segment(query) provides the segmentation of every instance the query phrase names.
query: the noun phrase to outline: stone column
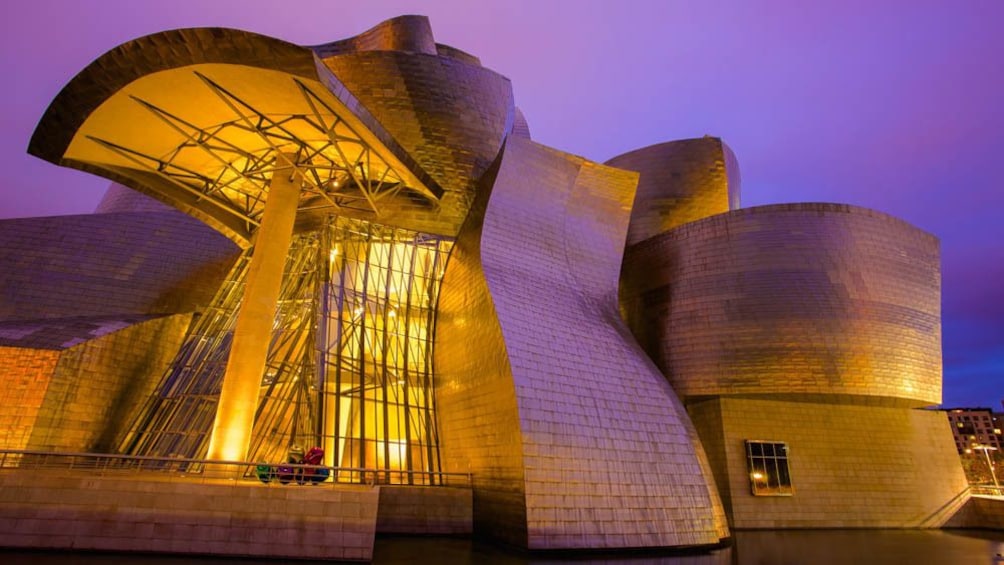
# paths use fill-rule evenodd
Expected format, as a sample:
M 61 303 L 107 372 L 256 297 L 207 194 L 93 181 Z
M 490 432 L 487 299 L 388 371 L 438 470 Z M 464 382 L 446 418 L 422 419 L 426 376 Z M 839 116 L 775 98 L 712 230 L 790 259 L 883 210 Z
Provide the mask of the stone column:
M 242 301 L 238 314 L 229 357 L 206 458 L 213 460 L 243 461 L 247 456 L 262 378 L 264 372 L 285 262 L 292 237 L 301 180 L 292 167 L 291 157 L 280 154 L 271 181 L 261 223 L 256 233 Z

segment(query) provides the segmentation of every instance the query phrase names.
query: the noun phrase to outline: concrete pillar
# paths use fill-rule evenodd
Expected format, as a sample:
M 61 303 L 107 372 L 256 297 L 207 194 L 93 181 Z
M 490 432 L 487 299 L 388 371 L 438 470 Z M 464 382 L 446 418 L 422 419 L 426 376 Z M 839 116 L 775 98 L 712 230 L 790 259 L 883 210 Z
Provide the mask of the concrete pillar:
M 284 266 L 291 240 L 296 213 L 301 179 L 294 172 L 289 157 L 280 154 L 277 170 L 273 173 L 261 222 L 256 234 L 242 301 L 239 311 L 207 455 L 207 459 L 245 461 L 250 443 L 253 421 L 272 334 L 272 327 L 280 291 Z

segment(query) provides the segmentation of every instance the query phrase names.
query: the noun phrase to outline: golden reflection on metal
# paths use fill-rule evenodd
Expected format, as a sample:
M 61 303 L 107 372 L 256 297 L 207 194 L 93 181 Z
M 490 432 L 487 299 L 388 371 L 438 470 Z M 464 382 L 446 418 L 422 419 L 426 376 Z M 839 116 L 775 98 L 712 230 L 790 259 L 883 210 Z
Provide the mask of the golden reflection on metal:
M 207 458 L 217 460 L 242 460 L 246 457 L 259 393 L 258 387 L 267 359 L 277 305 L 282 286 L 286 256 L 291 244 L 300 186 L 301 175 L 290 155 L 279 154 L 276 161 L 283 166 L 275 171 L 269 183 L 269 193 L 260 228 L 257 232 L 243 295 L 236 322 L 232 343 L 208 450 Z
M 324 430 L 335 430 L 324 438 L 326 450 L 334 465 L 398 470 L 407 469 L 440 470 L 431 367 L 435 311 L 443 269 L 453 241 L 443 238 L 338 217 L 329 229 L 328 281 L 324 298 L 326 318 L 320 326 L 323 382 Z
M 297 235 L 288 253 L 247 460 L 282 461 L 291 445 L 325 447 L 327 464 L 397 470 L 440 471 L 433 387 L 432 359 L 435 311 L 444 266 L 453 240 L 334 216 L 322 230 Z M 138 455 L 201 457 L 206 449 L 248 270 L 250 251 L 244 254 L 208 309 L 192 331 L 154 396 L 150 399 L 119 450 Z M 412 480 L 407 476 L 390 473 L 381 479 L 393 482 Z
M 407 192 L 409 197 L 424 200 L 431 207 L 439 206 L 437 195 L 422 185 L 407 185 L 397 170 L 365 143 L 360 135 L 317 93 L 301 80 L 291 78 L 303 99 L 307 112 L 300 114 L 278 114 L 261 111 L 203 73 L 192 71 L 199 81 L 223 103 L 233 117 L 218 123 L 199 125 L 134 94 L 128 97 L 180 136 L 178 144 L 165 153 L 152 155 L 96 135 L 86 135 L 88 139 L 138 167 L 205 201 L 238 215 L 249 226 L 258 226 L 267 193 L 267 180 L 277 167 L 277 153 L 295 154 L 294 170 L 302 176 L 304 186 L 300 201 L 300 209 L 325 208 L 371 212 L 380 217 L 380 200 Z

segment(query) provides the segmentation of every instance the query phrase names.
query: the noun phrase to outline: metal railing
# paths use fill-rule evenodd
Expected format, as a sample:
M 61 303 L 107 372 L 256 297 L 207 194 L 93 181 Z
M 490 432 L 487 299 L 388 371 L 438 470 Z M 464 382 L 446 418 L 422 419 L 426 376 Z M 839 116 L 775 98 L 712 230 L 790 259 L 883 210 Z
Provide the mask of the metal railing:
M 990 485 L 970 485 L 969 489 L 970 495 L 985 496 L 993 496 L 1004 497 L 1004 486 Z
M 391 485 L 436 486 L 470 488 L 472 474 L 347 467 L 334 467 L 285 463 L 265 463 L 107 454 L 16 450 L 0 450 L 0 473 L 20 471 L 84 474 L 91 476 L 124 477 L 145 479 L 213 483 L 240 481 L 264 483 L 269 486 L 298 485 Z

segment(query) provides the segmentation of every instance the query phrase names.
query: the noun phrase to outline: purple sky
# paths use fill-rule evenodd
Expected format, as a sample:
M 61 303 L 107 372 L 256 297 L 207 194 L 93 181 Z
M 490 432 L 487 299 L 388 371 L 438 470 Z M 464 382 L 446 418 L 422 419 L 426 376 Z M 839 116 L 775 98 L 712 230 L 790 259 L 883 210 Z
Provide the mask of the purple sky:
M 354 35 L 385 19 L 408 12 L 429 15 L 437 40 L 478 55 L 486 66 L 512 79 L 516 98 L 537 141 L 600 161 L 631 149 L 663 141 L 711 134 L 722 137 L 738 154 L 743 179 L 742 205 L 808 201 L 844 202 L 890 212 L 942 239 L 945 404 L 1000 407 L 1004 386 L 1004 189 L 998 169 L 1004 159 L 1004 6 L 1000 0 L 930 1 L 683 1 L 556 2 L 536 0 L 483 3 L 465 0 L 412 2 L 372 1 L 111 1 L 35 0 L 3 4 L 0 65 L 6 83 L 1 92 L 0 162 L 7 173 L 0 185 L 0 218 L 92 212 L 108 181 L 30 158 L 24 151 L 36 123 L 60 88 L 93 59 L 122 42 L 151 33 L 179 27 L 220 26 L 244 29 L 302 44 L 315 44 Z

